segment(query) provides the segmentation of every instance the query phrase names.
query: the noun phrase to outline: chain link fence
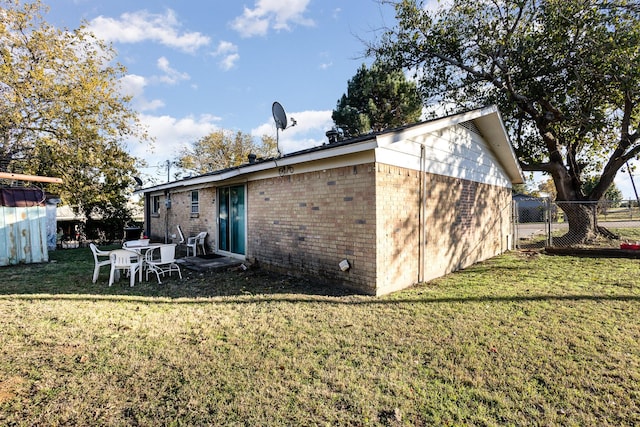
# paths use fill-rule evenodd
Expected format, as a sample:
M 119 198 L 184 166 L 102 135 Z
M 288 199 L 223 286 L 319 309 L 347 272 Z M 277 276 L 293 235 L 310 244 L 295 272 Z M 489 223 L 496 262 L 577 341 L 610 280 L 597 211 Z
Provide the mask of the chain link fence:
M 596 202 L 556 202 L 546 198 L 514 197 L 513 209 L 515 246 L 519 249 L 552 247 L 597 248 L 619 248 L 640 249 L 640 209 L 636 200 L 615 201 L 603 200 Z

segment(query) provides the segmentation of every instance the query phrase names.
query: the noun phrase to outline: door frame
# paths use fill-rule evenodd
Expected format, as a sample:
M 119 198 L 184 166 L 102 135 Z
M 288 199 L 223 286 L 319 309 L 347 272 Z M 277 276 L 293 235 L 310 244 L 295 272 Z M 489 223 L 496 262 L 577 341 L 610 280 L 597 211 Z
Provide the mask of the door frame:
M 246 256 L 248 240 L 248 229 L 247 225 L 248 211 L 248 187 L 246 183 L 238 183 L 236 184 L 232 184 L 220 186 L 216 188 L 216 199 L 217 201 L 215 210 L 216 228 L 215 226 L 216 238 L 216 253 L 227 256 L 244 260 L 246 260 Z M 221 190 L 236 187 L 242 187 L 244 188 L 244 216 L 243 220 L 244 226 L 244 244 L 245 254 L 241 254 L 220 249 L 221 236 L 220 233 L 220 210 Z

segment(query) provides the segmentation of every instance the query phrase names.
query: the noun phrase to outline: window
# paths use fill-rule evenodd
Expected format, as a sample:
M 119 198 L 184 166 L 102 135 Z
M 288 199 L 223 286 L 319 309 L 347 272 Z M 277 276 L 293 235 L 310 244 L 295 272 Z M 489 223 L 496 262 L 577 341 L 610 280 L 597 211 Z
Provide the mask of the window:
M 160 214 L 159 213 L 160 205 L 160 196 L 152 196 L 151 199 L 151 214 L 156 215 Z
M 191 214 L 199 214 L 199 195 L 198 191 L 192 191 L 191 194 Z

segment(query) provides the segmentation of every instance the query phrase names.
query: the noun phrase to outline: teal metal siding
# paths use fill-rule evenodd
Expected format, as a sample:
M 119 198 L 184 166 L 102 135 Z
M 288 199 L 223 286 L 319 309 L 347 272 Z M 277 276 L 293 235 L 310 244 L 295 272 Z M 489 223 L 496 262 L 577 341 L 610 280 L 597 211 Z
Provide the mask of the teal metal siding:
M 45 206 L 15 207 L 0 206 L 0 266 L 22 263 L 48 262 L 46 215 L 46 210 Z

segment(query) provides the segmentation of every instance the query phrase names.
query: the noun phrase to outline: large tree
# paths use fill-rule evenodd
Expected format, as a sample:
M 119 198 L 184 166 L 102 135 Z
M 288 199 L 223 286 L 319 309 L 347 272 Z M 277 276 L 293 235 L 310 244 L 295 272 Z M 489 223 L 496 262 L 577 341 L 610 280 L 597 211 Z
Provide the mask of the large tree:
M 273 137 L 263 136 L 260 143 L 256 143 L 251 135 L 239 131 L 235 132 L 223 129 L 219 129 L 200 139 L 191 146 L 182 150 L 178 163 L 179 168 L 193 171 L 198 174 L 202 174 L 236 166 L 247 163 L 249 154 L 254 154 L 258 158 L 267 158 L 277 155 L 276 141 Z
M 126 70 L 113 62 L 115 51 L 82 27 L 75 30 L 58 29 L 48 24 L 43 18 L 46 9 L 40 2 L 26 3 L 19 0 L 0 0 L 0 170 L 63 178 L 63 184 L 47 187 L 51 192 L 59 194 L 64 202 L 77 208 L 87 215 L 97 213 L 107 216 L 126 216 L 127 191 L 132 188 L 135 159 L 126 152 L 124 144 L 125 139 L 146 138 L 137 120 L 137 115 L 129 106 L 129 98 L 119 93 L 119 80 Z
M 426 8 L 424 2 L 416 0 L 394 1 L 398 25 L 387 30 L 381 38 L 369 47 L 369 53 L 394 64 L 414 71 L 424 94 L 431 101 L 461 108 L 473 108 L 481 104 L 496 103 L 501 109 L 511 133 L 512 141 L 523 170 L 544 172 L 552 178 L 570 226 L 565 240 L 576 242 L 588 240 L 598 232 L 589 202 L 598 201 L 611 185 L 619 169 L 640 153 L 640 6 L 636 1 L 618 0 L 457 0 L 436 11 Z M 598 176 L 597 184 L 585 192 L 584 176 Z
M 392 69 L 376 61 L 369 69 L 364 63 L 352 78 L 348 81 L 347 92 L 338 100 L 336 109 L 332 112 L 332 118 L 337 127 L 342 129 L 347 135 L 354 136 L 382 130 L 415 122 L 419 120 L 422 112 L 422 101 L 415 82 L 409 81 L 401 70 Z

